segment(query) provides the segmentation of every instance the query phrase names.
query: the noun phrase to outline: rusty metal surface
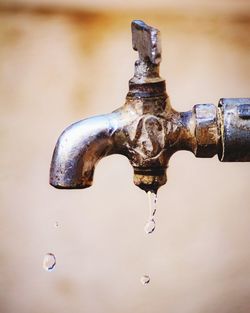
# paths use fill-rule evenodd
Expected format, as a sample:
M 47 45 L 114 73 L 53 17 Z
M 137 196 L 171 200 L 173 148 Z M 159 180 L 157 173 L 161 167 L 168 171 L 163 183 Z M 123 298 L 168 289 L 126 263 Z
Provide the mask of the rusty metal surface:
M 161 43 L 159 39 L 159 30 L 150 26 L 139 20 L 134 20 L 136 21 L 132 21 L 131 25 L 132 37 L 132 41 L 133 49 L 139 52 L 139 59 L 143 61 L 148 61 L 148 60 L 153 64 L 159 64 L 161 61 Z
M 54 187 L 68 189 L 89 187 L 92 183 L 95 166 L 101 158 L 111 154 L 121 154 L 127 157 L 134 169 L 134 183 L 143 190 L 156 192 L 167 180 L 166 171 L 170 158 L 176 151 L 185 150 L 193 152 L 196 157 L 212 157 L 218 153 L 221 161 L 250 161 L 250 99 L 222 99 L 218 108 L 211 104 L 197 104 L 189 112 L 177 112 L 171 107 L 165 86 L 165 82 L 159 75 L 159 66 L 161 58 L 159 31 L 141 21 L 132 21 L 132 34 L 133 48 L 139 53 L 139 59 L 135 63 L 135 71 L 134 76 L 129 82 L 129 89 L 124 106 L 110 114 L 98 116 L 80 121 L 68 127 L 59 138 L 52 158 L 50 174 L 50 182 Z
M 228 99 L 221 99 L 219 103 L 219 107 L 221 118 L 221 149 L 218 154 L 220 161 L 227 162 L 243 161 L 242 162 L 250 161 L 250 98 L 230 98 Z
M 117 127 L 116 126 L 119 121 L 119 114 L 117 113 L 93 117 L 88 119 L 82 120 L 71 125 L 63 132 L 59 138 L 55 149 L 53 155 L 50 172 L 50 183 L 57 188 L 70 189 L 76 189 L 90 187 L 92 183 L 95 166 L 99 159 L 109 154 L 114 145 L 113 137 L 112 136 Z
M 195 153 L 196 157 L 201 157 L 206 158 L 214 156 L 217 152 L 217 146 L 219 137 L 218 128 L 218 123 L 217 108 L 212 104 L 198 104 L 194 106 L 195 119 L 196 123 L 195 133 L 196 141 L 196 148 Z

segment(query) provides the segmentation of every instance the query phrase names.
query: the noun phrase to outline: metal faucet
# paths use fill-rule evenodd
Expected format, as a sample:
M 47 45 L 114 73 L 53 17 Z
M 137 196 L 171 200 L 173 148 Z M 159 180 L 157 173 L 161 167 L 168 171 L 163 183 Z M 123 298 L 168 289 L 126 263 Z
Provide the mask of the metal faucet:
M 196 157 L 205 158 L 210 158 L 218 153 L 219 160 L 224 162 L 243 161 L 250 161 L 250 98 L 240 98 L 220 99 L 218 107 L 212 104 L 196 104 L 191 111 L 184 112 L 177 112 L 172 108 L 166 91 L 165 82 L 159 75 L 159 67 L 161 60 L 160 34 L 158 30 L 149 26 L 142 21 L 136 20 L 132 22 L 132 39 L 133 49 L 138 51 L 139 58 L 135 63 L 134 77 L 129 81 L 129 89 L 124 106 L 111 113 L 82 120 L 73 124 L 66 128 L 57 141 L 51 164 L 50 175 L 50 184 L 56 188 L 69 189 L 77 189 L 86 188 L 92 185 L 95 166 L 101 158 L 113 154 L 121 154 L 127 157 L 134 169 L 134 183 L 143 190 L 157 192 L 158 188 L 166 183 L 167 179 L 166 172 L 170 158 L 176 151 L 183 150 L 191 151 Z

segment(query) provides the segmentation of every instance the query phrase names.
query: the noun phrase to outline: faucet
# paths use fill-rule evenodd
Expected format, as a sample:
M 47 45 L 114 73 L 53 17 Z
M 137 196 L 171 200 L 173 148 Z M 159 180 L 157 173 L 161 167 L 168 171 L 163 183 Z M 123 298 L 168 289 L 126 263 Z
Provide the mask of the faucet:
M 157 192 L 158 188 L 165 184 L 167 180 L 166 172 L 170 158 L 176 151 L 185 150 L 192 152 L 198 158 L 210 158 L 217 154 L 220 161 L 224 162 L 245 161 L 250 161 L 250 98 L 221 98 L 217 108 L 213 103 L 197 104 L 188 112 L 178 112 L 172 108 L 166 91 L 165 80 L 159 76 L 159 69 L 161 57 L 160 31 L 139 20 L 134 20 L 131 25 L 133 49 L 138 52 L 139 57 L 135 64 L 134 76 L 129 81 L 129 91 L 124 105 L 110 114 L 101 115 L 81 120 L 67 127 L 58 139 L 53 155 L 50 171 L 50 184 L 56 188 L 67 189 L 80 189 L 92 186 L 95 167 L 100 159 L 111 154 L 120 154 L 127 157 L 134 169 L 134 184 L 145 191 Z

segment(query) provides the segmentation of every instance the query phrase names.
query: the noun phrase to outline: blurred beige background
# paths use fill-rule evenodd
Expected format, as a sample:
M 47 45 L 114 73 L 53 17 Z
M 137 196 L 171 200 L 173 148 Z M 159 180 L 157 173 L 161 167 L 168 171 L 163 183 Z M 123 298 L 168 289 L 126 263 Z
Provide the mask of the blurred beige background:
M 162 75 L 167 81 L 167 89 L 175 108 L 182 111 L 189 110 L 194 104 L 210 102 L 217 104 L 220 97 L 250 97 L 250 1 L 202 1 L 194 0 L 178 1 L 164 0 L 144 1 L 80 0 L 68 1 L 2 0 L 0 4 L 0 137 L 1 147 L 0 198 L 1 202 L 0 217 L 0 313 L 83 313 L 132 313 L 250 313 L 250 163 L 220 163 L 216 156 L 212 159 L 197 159 L 189 152 L 179 152 L 171 159 L 167 183 L 159 192 L 156 232 L 149 236 L 142 231 L 148 216 L 147 195 L 132 184 L 132 167 L 123 156 L 111 156 L 101 161 L 96 170 L 93 188 L 79 191 L 56 190 L 48 185 L 48 174 L 51 157 L 56 140 L 63 129 L 72 122 L 92 115 L 109 112 L 122 105 L 128 89 L 128 81 L 133 75 L 133 66 L 136 56 L 131 44 L 130 23 L 132 19 L 142 19 L 161 30 L 163 50 Z M 56 270 L 48 274 L 42 267 L 43 257 L 48 252 L 55 253 L 57 260 Z M 141 286 L 140 277 L 148 273 L 152 279 L 148 286 Z M 59 228 L 53 227 L 58 220 Z

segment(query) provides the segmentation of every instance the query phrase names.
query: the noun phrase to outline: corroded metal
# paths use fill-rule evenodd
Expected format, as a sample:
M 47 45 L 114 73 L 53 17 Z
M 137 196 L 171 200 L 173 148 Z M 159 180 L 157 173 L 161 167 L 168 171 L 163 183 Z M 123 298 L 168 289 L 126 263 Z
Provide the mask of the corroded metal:
M 220 161 L 230 162 L 235 161 L 250 161 L 250 98 L 230 98 L 228 99 L 221 99 L 219 103 L 219 109 L 222 121 L 221 126 L 221 150 L 218 152 Z
M 159 66 L 161 59 L 161 50 L 158 30 L 145 24 L 141 21 L 132 21 L 132 34 L 133 48 L 138 51 L 139 59 L 135 63 L 135 71 L 134 76 L 129 82 L 129 91 L 127 95 L 125 104 L 119 109 L 109 114 L 85 119 L 73 124 L 66 129 L 59 138 L 52 158 L 50 174 L 50 182 L 54 187 L 69 189 L 91 187 L 95 167 L 100 159 L 110 154 L 121 154 L 127 157 L 134 169 L 134 183 L 145 191 L 150 190 L 156 192 L 160 186 L 164 185 L 167 181 L 166 172 L 170 158 L 176 151 L 185 150 L 193 152 L 196 157 L 212 157 L 217 153 L 221 161 L 250 161 L 250 99 L 222 99 L 218 108 L 212 104 L 197 104 L 189 112 L 177 112 L 172 108 L 166 91 L 165 82 L 159 75 Z

